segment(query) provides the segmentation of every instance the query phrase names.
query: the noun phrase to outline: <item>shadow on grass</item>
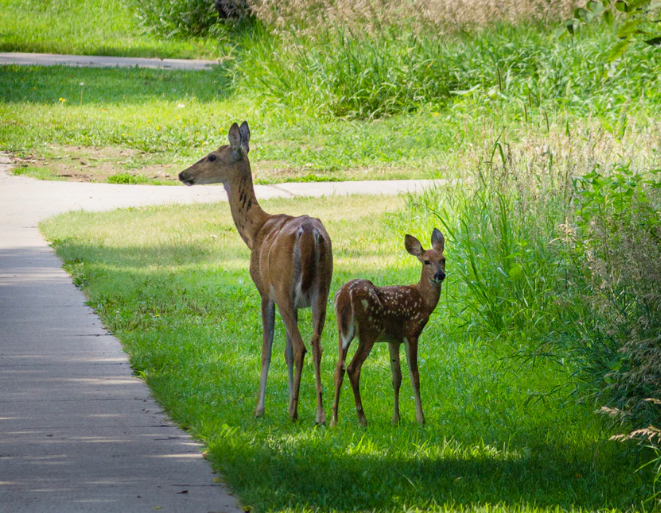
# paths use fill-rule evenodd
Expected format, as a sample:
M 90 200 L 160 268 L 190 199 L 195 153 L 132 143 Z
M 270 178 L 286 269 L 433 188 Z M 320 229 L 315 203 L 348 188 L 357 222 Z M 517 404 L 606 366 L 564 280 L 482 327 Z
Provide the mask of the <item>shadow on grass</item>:
M 0 67 L 0 93 L 3 103 L 22 102 L 41 104 L 58 104 L 60 98 L 67 99 L 70 105 L 78 105 L 83 91 L 83 104 L 88 105 L 121 104 L 140 104 L 150 100 L 169 101 L 185 101 L 193 98 L 202 103 L 221 100 L 227 97 L 231 92 L 231 82 L 220 66 L 211 70 L 197 71 L 165 70 L 137 68 L 81 68 L 65 66 L 39 67 L 11 65 Z
M 606 473 L 596 469 L 592 457 L 579 458 L 571 450 L 559 451 L 549 447 L 539 447 L 535 453 L 523 447 L 512 455 L 487 455 L 484 450 L 466 454 L 441 454 L 431 457 L 401 457 L 395 453 L 405 447 L 397 446 L 398 428 L 385 427 L 393 432 L 392 438 L 382 432 L 378 445 L 383 444 L 381 455 L 351 454 L 334 444 L 315 444 L 297 441 L 296 447 L 275 451 L 272 444 L 255 444 L 254 433 L 238 435 L 242 440 L 224 440 L 210 445 L 212 458 L 222 469 L 227 483 L 240 493 L 246 504 L 257 504 L 262 511 L 279 511 L 286 508 L 343 511 L 393 510 L 400 511 L 415 507 L 424 510 L 452 507 L 479 508 L 486 504 L 499 505 L 507 509 L 514 506 L 524 509 L 583 508 L 589 510 L 600 510 L 612 508 L 630 508 L 638 500 L 634 477 L 624 475 L 614 460 Z M 421 435 L 422 444 L 434 445 L 433 437 Z M 331 438 L 337 439 L 342 437 L 332 433 Z M 371 437 L 366 433 L 360 442 Z M 393 445 L 388 448 L 388 437 Z

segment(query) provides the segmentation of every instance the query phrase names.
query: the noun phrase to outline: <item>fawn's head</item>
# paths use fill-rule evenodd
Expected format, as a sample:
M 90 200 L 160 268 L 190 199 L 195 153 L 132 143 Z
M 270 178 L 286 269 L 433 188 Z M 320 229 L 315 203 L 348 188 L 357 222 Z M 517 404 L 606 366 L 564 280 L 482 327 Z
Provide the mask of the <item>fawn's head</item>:
M 431 238 L 432 248 L 428 250 L 424 250 L 417 238 L 407 234 L 405 237 L 405 246 L 407 251 L 411 254 L 417 257 L 423 266 L 423 277 L 428 279 L 432 283 L 440 284 L 445 278 L 445 258 L 443 254 L 445 240 L 441 232 L 435 228 Z
M 248 159 L 250 133 L 248 125 L 244 120 L 240 128 L 235 122 L 231 127 L 228 135 L 229 145 L 222 146 L 180 173 L 178 177 L 185 185 L 222 183 L 227 183 L 238 174 L 244 172 L 249 164 Z

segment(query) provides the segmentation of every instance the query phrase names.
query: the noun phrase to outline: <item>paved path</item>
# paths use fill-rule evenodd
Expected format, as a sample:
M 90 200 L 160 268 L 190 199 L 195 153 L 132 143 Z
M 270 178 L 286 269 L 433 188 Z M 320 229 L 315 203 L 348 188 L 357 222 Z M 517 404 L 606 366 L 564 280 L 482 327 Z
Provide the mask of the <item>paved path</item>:
M 37 222 L 50 216 L 73 209 L 104 210 L 120 207 L 176 202 L 183 203 L 225 200 L 223 187 L 163 187 L 128 185 L 49 182 L 8 175 L 8 160 L 0 155 L 0 391 L 0 510 L 15 513 L 68 512 L 152 512 L 159 507 L 164 512 L 200 513 L 240 511 L 235 500 L 222 485 L 215 483 L 209 466 L 200 456 L 200 446 L 168 421 L 143 381 L 133 377 L 127 358 L 118 340 L 107 332 L 62 268 L 61 263 L 38 232 Z M 291 184 L 255 187 L 258 198 L 304 195 L 315 196 L 358 192 L 392 194 L 429 187 L 430 181 L 377 182 Z
M 47 66 L 59 65 L 83 67 L 130 67 L 153 68 L 184 70 L 201 70 L 210 69 L 219 63 L 217 61 L 201 60 L 171 59 L 131 58 L 123 57 L 89 56 L 27 53 L 0 53 L 0 65 L 7 64 Z

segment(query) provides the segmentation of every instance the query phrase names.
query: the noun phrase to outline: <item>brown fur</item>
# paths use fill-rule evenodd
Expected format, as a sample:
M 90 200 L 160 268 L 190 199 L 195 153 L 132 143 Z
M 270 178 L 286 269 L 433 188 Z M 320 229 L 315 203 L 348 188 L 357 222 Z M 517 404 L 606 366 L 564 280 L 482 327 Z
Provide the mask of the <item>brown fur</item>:
M 256 416 L 263 415 L 266 380 L 270 363 L 273 337 L 274 309 L 277 305 L 287 330 L 287 344 L 285 352 L 289 373 L 290 399 L 289 412 L 292 419 L 296 419 L 301 375 L 306 348 L 297 326 L 298 308 L 311 306 L 313 315 L 313 331 L 312 344 L 317 388 L 317 423 L 323 423 L 325 419 L 322 402 L 322 391 L 320 374 L 321 350 L 320 339 L 324 324 L 333 267 L 331 240 L 320 220 L 306 216 L 294 217 L 284 214 L 271 215 L 263 211 L 255 196 L 248 154 L 249 129 L 245 121 L 240 128 L 234 123 L 228 137 L 230 144 L 221 147 L 179 174 L 180 180 L 188 185 L 215 183 L 223 183 L 227 192 L 233 218 L 241 237 L 251 250 L 250 275 L 261 296 L 263 329 L 262 370 Z

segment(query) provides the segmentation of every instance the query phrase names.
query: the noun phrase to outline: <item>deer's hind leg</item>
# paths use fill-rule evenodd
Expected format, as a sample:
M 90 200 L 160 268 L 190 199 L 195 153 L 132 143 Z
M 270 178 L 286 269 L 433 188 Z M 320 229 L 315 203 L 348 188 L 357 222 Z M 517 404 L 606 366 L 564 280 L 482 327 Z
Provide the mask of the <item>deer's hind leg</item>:
M 367 423 L 360 394 L 360 379 L 361 369 L 363 364 L 369 355 L 378 335 L 364 330 L 359 330 L 359 346 L 347 370 L 353 391 L 356 407 L 358 419 L 358 424 L 362 427 L 366 427 Z
M 298 328 L 297 321 L 297 312 L 292 301 L 283 302 L 278 302 L 279 311 L 285 325 L 288 336 L 292 343 L 292 347 L 294 366 L 294 374 L 293 387 L 290 394 L 289 414 L 293 421 L 298 419 L 297 410 L 301 378 L 305 353 L 306 349 Z
M 340 398 L 341 388 L 346 368 L 346 358 L 353 336 L 347 340 L 343 340 L 342 335 L 342 328 L 339 326 L 340 322 L 338 319 L 338 329 L 339 335 L 338 350 L 339 356 L 334 376 L 335 392 L 331 424 L 331 427 L 336 426 L 338 421 L 339 400 Z
M 263 342 L 261 364 L 261 370 L 260 385 L 258 395 L 258 400 L 254 416 L 259 417 L 263 416 L 265 409 L 265 396 L 267 379 L 271 358 L 274 333 L 275 305 L 271 300 L 263 298 L 261 306 L 262 312 L 263 334 Z
M 322 356 L 321 337 L 325 322 L 326 314 L 326 306 L 328 298 L 328 291 L 318 293 L 312 305 L 313 335 L 311 341 L 315 371 L 315 376 L 317 395 L 317 405 L 316 424 L 325 424 L 325 413 L 323 407 L 323 389 L 321 379 L 321 360 Z
M 284 355 L 287 366 L 288 376 L 288 388 L 289 396 L 291 397 L 293 389 L 294 383 L 294 360 L 293 343 L 288 331 L 286 329 L 286 343 Z M 294 317 L 297 324 L 298 322 L 298 311 L 294 309 Z

